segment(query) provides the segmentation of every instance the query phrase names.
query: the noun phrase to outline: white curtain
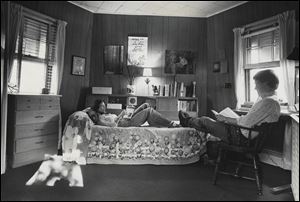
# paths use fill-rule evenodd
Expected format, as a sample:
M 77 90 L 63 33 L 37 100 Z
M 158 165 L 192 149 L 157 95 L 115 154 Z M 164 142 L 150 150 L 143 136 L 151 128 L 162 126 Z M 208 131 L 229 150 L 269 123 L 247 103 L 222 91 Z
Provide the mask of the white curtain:
M 295 61 L 291 60 L 287 60 L 287 56 L 291 53 L 293 48 L 295 45 L 295 11 L 288 11 L 278 15 L 279 28 L 280 34 L 280 41 L 279 39 L 280 49 L 279 53 L 280 55 L 280 67 L 281 67 L 284 80 L 284 88 L 286 93 L 289 106 L 295 105 Z M 292 126 L 291 121 L 287 121 L 285 128 L 285 131 L 283 147 L 283 168 L 291 170 L 291 164 L 292 142 Z
M 64 63 L 65 42 L 66 30 L 67 22 L 59 20 L 58 21 L 57 33 L 56 40 L 56 64 L 58 72 L 57 77 L 58 75 L 57 84 L 58 82 L 57 90 L 57 94 L 61 93 L 60 92 L 61 84 L 63 75 Z
M 57 34 L 56 37 L 56 50 L 55 65 L 53 71 L 53 75 L 57 75 L 56 82 L 57 80 L 57 82 L 53 84 L 58 86 L 55 87 L 53 88 L 50 88 L 56 90 L 55 94 L 59 95 L 60 93 L 61 86 L 63 74 L 64 64 L 65 41 L 66 31 L 66 27 L 67 23 L 64 21 L 58 20 Z M 60 110 L 59 124 L 59 129 L 58 140 L 59 138 L 58 145 L 58 149 L 62 148 L 61 147 L 62 124 L 62 119 L 61 112 Z
M 7 131 L 7 100 L 8 96 L 7 92 L 8 78 L 10 78 L 11 71 L 13 62 L 13 58 L 15 51 L 16 43 L 20 28 L 22 19 L 23 11 L 23 7 L 9 2 L 7 2 L 7 5 L 3 5 L 1 1 L 1 24 L 4 23 L 5 29 L 5 33 L 3 33 L 5 36 L 5 49 L 3 53 L 1 49 L 1 73 L 3 73 L 3 80 L 1 77 L 1 90 L 2 88 L 1 95 L 1 174 L 5 173 L 6 167 L 6 153 Z M 1 30 L 1 39 L 2 37 L 2 31 L 4 30 Z M 2 43 L 1 44 L 1 48 L 3 48 Z M 2 24 L 1 27 L 2 29 Z M 3 54 L 3 59 L 2 57 Z
M 234 35 L 234 69 L 235 89 L 235 94 L 237 102 L 236 107 L 236 108 L 240 108 L 241 106 L 245 101 L 245 74 L 243 66 L 243 59 L 244 43 L 245 45 L 244 40 L 242 37 L 242 33 L 244 32 L 244 28 L 235 28 L 233 29 Z
M 286 59 L 288 55 L 292 52 L 293 48 L 295 45 L 295 12 L 293 11 L 288 11 L 278 15 L 279 26 L 280 38 L 279 42 L 280 46 L 279 55 L 280 53 L 280 67 L 281 65 L 284 81 L 284 88 L 287 95 L 288 103 L 290 105 L 294 105 L 295 103 L 295 86 L 294 88 L 295 82 L 295 61 Z

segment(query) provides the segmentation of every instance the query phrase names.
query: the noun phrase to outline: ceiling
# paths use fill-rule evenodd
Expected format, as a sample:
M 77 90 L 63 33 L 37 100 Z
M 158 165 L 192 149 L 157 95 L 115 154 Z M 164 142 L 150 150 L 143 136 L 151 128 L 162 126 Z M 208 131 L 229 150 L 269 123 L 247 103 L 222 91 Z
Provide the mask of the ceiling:
M 248 1 L 69 1 L 69 2 L 87 10 L 93 13 L 106 14 L 134 15 L 142 15 L 165 16 L 191 17 L 209 17 L 242 4 Z

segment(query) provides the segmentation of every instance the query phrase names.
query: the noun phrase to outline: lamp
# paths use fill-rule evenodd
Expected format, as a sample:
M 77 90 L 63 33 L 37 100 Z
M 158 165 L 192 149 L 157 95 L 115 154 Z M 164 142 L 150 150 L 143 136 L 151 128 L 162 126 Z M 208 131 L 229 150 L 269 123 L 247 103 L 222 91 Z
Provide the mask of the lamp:
M 148 96 L 149 94 L 149 87 L 150 79 L 148 77 L 152 76 L 152 69 L 150 68 L 144 68 L 143 72 L 143 76 L 148 78 L 145 79 L 145 83 L 147 84 L 148 88 Z

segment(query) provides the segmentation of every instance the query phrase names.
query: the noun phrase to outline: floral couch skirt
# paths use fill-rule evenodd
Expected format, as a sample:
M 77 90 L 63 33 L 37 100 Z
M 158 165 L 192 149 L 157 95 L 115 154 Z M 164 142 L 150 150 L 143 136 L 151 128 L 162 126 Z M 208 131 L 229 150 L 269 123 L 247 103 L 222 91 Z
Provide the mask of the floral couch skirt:
M 72 114 L 69 118 L 65 126 L 62 139 L 63 157 L 64 161 L 75 161 L 80 164 L 92 163 L 103 164 L 167 164 L 186 164 L 195 162 L 199 160 L 200 155 L 206 151 L 206 135 L 192 128 L 166 128 L 144 127 L 109 127 L 94 125 L 86 113 L 81 110 Z

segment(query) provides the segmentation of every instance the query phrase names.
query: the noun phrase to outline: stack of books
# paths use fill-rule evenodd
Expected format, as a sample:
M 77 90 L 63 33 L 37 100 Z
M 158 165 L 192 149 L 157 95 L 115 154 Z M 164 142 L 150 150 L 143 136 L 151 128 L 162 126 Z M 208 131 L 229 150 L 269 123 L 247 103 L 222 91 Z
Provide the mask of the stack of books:
M 159 96 L 163 96 L 178 97 L 192 97 L 193 91 L 193 86 L 192 82 L 190 85 L 185 85 L 184 82 L 180 82 L 174 81 L 174 83 L 162 85 L 159 86 Z

